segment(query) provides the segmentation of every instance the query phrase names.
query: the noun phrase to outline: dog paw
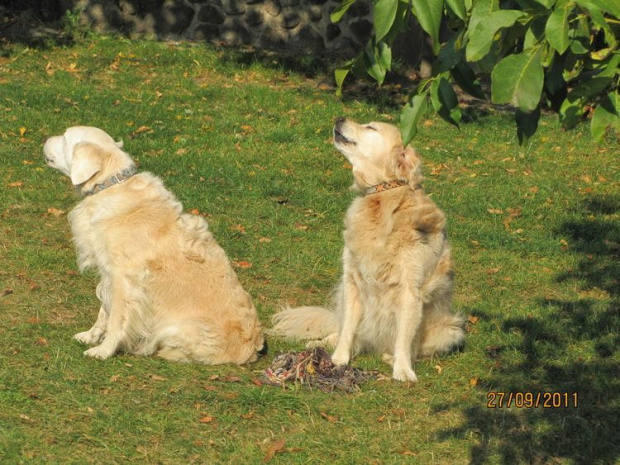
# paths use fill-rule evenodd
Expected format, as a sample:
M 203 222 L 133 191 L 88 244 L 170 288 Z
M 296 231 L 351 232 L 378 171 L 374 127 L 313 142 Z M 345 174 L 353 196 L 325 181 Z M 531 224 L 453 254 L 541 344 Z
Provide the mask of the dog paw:
M 345 365 L 349 363 L 350 358 L 348 354 L 341 351 L 336 350 L 332 356 L 331 358 L 333 363 L 336 365 Z
M 86 332 L 81 332 L 74 335 L 73 338 L 79 342 L 85 344 L 92 345 L 98 343 L 100 338 L 95 335 L 90 331 L 84 331 Z
M 410 368 L 405 367 L 401 368 L 396 368 L 395 366 L 393 373 L 393 379 L 400 381 L 418 382 L 418 379 L 414 371 Z
M 103 360 L 108 358 L 114 354 L 113 350 L 112 352 L 105 348 L 100 345 L 95 347 L 94 347 L 85 351 L 83 355 Z

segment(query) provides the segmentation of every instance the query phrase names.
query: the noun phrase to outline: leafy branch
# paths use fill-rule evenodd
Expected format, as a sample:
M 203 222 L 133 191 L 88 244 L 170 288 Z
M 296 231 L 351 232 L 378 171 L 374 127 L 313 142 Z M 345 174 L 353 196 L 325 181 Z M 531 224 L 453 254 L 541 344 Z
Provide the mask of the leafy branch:
M 498 104 L 511 104 L 516 108 L 515 117 L 519 142 L 523 143 L 536 132 L 542 108 L 550 108 L 558 113 L 560 122 L 568 130 L 589 117 L 592 136 L 599 142 L 608 130 L 620 134 L 620 98 L 618 94 L 620 81 L 620 3 L 615 0 L 375 0 L 373 14 L 374 34 L 360 54 L 334 71 L 339 95 L 349 73 L 360 76 L 367 74 L 381 86 L 392 67 L 391 43 L 406 29 L 413 15 L 431 40 L 434 57 L 432 76 L 421 82 L 409 97 L 400 117 L 400 128 L 406 144 L 415 137 L 418 122 L 430 107 L 445 120 L 458 127 L 462 118 L 454 85 L 477 98 L 486 98 L 478 80 L 479 76 L 489 76 L 491 83 L 491 102 Z M 331 16 L 332 21 L 339 21 L 356 0 L 344 0 Z M 442 29 L 449 29 L 448 37 L 439 36 Z

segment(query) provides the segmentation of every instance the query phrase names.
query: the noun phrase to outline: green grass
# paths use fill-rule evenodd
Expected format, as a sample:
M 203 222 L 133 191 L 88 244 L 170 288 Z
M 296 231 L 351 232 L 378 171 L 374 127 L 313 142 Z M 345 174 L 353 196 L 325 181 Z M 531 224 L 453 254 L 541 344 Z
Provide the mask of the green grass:
M 2 463 L 258 463 L 269 458 L 276 463 L 608 463 L 620 460 L 618 255 L 620 250 L 620 168 L 617 139 L 597 148 L 584 128 L 564 133 L 549 116 L 528 146 L 519 148 L 509 114 L 474 111 L 459 131 L 436 119 L 428 119 L 414 142 L 425 159 L 426 189 L 447 214 L 457 273 L 454 307 L 469 317 L 467 343 L 463 353 L 415 364 L 420 383 L 411 385 L 388 381 L 368 382 L 357 395 L 331 395 L 304 389 L 283 390 L 253 383 L 276 354 L 303 346 L 270 338 L 270 354 L 251 366 L 194 366 L 124 355 L 101 361 L 84 358 L 72 335 L 89 327 L 96 318 L 95 275 L 78 275 L 66 214 L 78 201 L 67 178 L 44 166 L 41 148 L 46 138 L 78 124 L 99 126 L 123 141 L 142 169 L 157 173 L 188 209 L 205 214 L 213 232 L 232 260 L 252 264 L 237 270 L 244 287 L 252 294 L 263 323 L 283 304 L 324 304 L 340 273 L 342 216 L 352 198 L 350 169 L 331 146 L 331 123 L 340 114 L 359 120 L 394 120 L 400 110 L 389 89 L 337 99 L 330 91 L 321 90 L 312 75 L 313 60 L 300 64 L 205 47 L 96 37 L 77 45 L 29 47 L 7 43 L 0 56 L 0 456 Z M 579 408 L 486 408 L 490 392 L 577 392 Z M 390 372 L 376 355 L 355 358 L 354 366 Z

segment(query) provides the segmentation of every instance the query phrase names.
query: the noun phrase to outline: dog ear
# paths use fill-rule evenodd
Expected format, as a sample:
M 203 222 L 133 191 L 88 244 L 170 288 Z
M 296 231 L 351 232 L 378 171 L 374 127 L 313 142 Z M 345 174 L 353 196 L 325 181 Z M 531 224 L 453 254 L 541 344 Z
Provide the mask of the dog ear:
M 104 149 L 97 145 L 88 142 L 84 142 L 76 145 L 74 149 L 72 161 L 71 160 L 70 176 L 72 183 L 77 186 L 86 182 L 96 174 L 101 171 L 106 155 Z
M 421 168 L 421 160 L 416 151 L 410 146 L 408 146 L 398 152 L 396 162 L 396 171 L 398 176 L 402 179 L 406 179 L 412 184 L 416 184 L 422 181 Z

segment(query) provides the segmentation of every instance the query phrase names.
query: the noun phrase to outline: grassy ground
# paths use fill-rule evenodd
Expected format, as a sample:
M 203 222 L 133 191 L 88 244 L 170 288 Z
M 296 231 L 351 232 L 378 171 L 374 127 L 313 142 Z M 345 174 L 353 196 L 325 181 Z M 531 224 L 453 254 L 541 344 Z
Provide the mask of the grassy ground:
M 249 367 L 204 367 L 122 355 L 102 362 L 85 358 L 71 335 L 88 328 L 96 316 L 95 275 L 78 275 L 66 214 L 78 201 L 66 177 L 44 166 L 41 148 L 46 138 L 76 124 L 96 125 L 123 141 L 142 169 L 159 174 L 188 209 L 205 214 L 218 241 L 231 257 L 265 324 L 281 304 L 322 304 L 338 278 L 342 217 L 351 197 L 349 168 L 330 146 L 331 121 L 341 114 L 360 120 L 393 120 L 399 114 L 388 89 L 368 95 L 349 95 L 340 101 L 308 76 L 318 65 L 311 60 L 287 63 L 196 46 L 97 38 L 72 47 L 7 45 L 0 51 L 0 461 L 4 463 L 214 463 L 590 463 L 614 463 L 620 459 L 618 257 L 620 249 L 620 173 L 617 139 L 597 148 L 584 130 L 562 132 L 550 116 L 527 147 L 518 147 L 510 116 L 472 110 L 460 132 L 433 118 L 426 121 L 415 142 L 425 160 L 426 188 L 448 216 L 458 278 L 454 307 L 468 317 L 468 342 L 463 353 L 415 364 L 420 383 L 411 385 L 388 381 L 368 382 L 357 395 L 328 394 L 299 388 L 286 390 L 262 385 L 256 381 L 277 353 L 302 347 L 271 338 L 269 355 Z M 390 372 L 375 355 L 355 358 L 354 366 Z M 548 408 L 526 408 L 529 394 L 550 393 Z

